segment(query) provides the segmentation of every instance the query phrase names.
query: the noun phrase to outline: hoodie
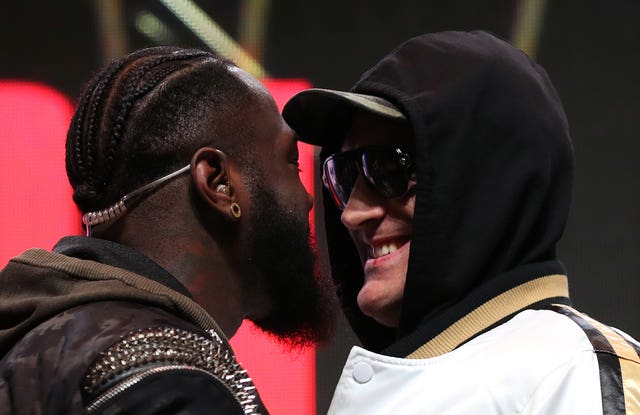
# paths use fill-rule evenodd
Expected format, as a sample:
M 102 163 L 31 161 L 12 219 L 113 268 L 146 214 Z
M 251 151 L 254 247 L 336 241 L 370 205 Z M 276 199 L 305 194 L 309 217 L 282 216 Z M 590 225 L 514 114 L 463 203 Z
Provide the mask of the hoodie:
M 346 317 L 364 346 L 370 350 L 394 356 L 406 356 L 481 305 L 504 292 L 541 277 L 566 274 L 556 255 L 556 245 L 563 232 L 569 211 L 573 173 L 573 153 L 567 121 L 560 100 L 545 71 L 524 53 L 489 33 L 477 32 L 444 32 L 414 37 L 396 48 L 363 75 L 350 92 L 383 98 L 395 106 L 407 119 L 415 139 L 415 160 L 417 177 L 413 231 L 400 326 L 396 329 L 385 327 L 363 314 L 357 306 L 356 297 L 363 283 L 363 269 L 355 247 L 340 219 L 341 212 L 333 205 L 325 188 L 324 200 L 325 224 L 332 271 Z M 293 98 L 284 109 L 283 115 L 304 141 L 323 144 L 321 159 L 337 151 L 348 128 L 351 113 L 340 111 L 330 133 L 332 141 L 318 139 L 303 119 L 302 100 Z M 522 307 L 533 308 L 551 303 L 569 303 L 565 279 L 565 287 Z M 520 310 L 513 310 L 507 315 L 500 316 L 502 321 Z
M 214 407 L 217 413 L 266 413 L 247 373 L 237 362 L 228 341 L 211 316 L 195 302 L 185 287 L 173 276 L 153 261 L 131 248 L 107 240 L 74 236 L 63 238 L 51 252 L 39 249 L 31 249 L 12 259 L 0 273 L 0 404 L 4 413 L 160 413 L 173 412 L 179 407 L 182 414 L 208 413 Z

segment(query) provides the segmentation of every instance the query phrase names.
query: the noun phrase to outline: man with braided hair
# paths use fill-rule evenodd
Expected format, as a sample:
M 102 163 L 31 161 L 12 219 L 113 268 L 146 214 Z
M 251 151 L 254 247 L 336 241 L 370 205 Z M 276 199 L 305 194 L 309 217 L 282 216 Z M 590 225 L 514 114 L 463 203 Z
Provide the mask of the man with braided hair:
M 214 53 L 170 47 L 155 47 L 134 52 L 101 70 L 84 90 L 69 129 L 66 146 L 66 167 L 87 235 L 64 237 L 51 252 L 34 248 L 13 259 L 0 274 L 0 405 L 5 413 L 33 413 L 52 414 L 99 413 L 262 414 L 267 413 L 248 375 L 235 360 L 228 341 L 246 317 L 288 344 L 299 346 L 327 339 L 333 326 L 333 301 L 321 278 L 314 276 L 314 255 L 309 247 L 308 214 L 313 201 L 300 182 L 296 137 L 279 114 L 271 96 L 257 80 Z

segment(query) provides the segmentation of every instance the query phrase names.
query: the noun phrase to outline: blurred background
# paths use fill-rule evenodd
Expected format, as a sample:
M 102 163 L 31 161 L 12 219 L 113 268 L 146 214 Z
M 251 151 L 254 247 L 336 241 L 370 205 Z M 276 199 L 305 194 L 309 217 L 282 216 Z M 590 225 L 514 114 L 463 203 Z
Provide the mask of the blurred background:
M 640 166 L 636 161 L 640 152 L 640 2 L 636 0 L 560 0 L 411 1 L 339 0 L 311 1 L 278 0 L 58 0 L 53 2 L 26 0 L 5 2 L 0 7 L 0 114 L 0 265 L 30 246 L 49 248 L 63 234 L 80 233 L 79 218 L 71 203 L 62 160 L 66 130 L 76 98 L 91 74 L 109 60 L 145 46 L 167 44 L 213 49 L 236 61 L 241 67 L 264 80 L 281 105 L 297 90 L 310 86 L 348 90 L 364 71 L 395 46 L 414 35 L 441 30 L 490 30 L 526 51 L 547 70 L 565 105 L 576 153 L 576 176 L 572 211 L 559 254 L 569 272 L 571 296 L 579 309 L 640 338 L 640 193 L 637 188 Z M 335 342 L 317 350 L 289 353 L 249 327 L 233 339 L 241 361 L 247 365 L 272 414 L 325 414 L 349 347 L 358 342 L 343 321 Z M 313 180 L 313 149 L 309 149 L 307 187 L 318 190 L 318 180 Z M 320 253 L 324 253 L 321 225 L 316 231 Z M 315 211 L 317 223 L 322 224 L 320 212 Z

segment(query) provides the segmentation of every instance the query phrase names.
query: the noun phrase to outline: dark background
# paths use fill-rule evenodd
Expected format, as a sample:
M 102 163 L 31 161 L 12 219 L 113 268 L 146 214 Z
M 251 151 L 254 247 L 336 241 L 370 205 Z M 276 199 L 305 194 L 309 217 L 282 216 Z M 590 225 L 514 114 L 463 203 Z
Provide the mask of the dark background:
M 637 0 L 565 0 L 543 3 L 545 10 L 535 57 L 547 70 L 563 101 L 571 127 L 577 163 L 572 213 L 558 253 L 569 272 L 571 294 L 577 308 L 636 337 L 640 337 L 640 257 L 637 253 L 640 243 L 640 201 L 636 183 L 640 176 L 640 167 L 636 160 L 640 151 L 640 5 Z M 439 30 L 489 30 L 507 39 L 512 39 L 518 9 L 525 1 L 351 1 L 345 0 L 307 1 L 280 0 L 272 2 L 264 1 L 266 29 L 256 55 L 273 78 L 306 78 L 316 87 L 347 89 L 386 52 L 411 36 Z M 54 2 L 4 2 L 0 15 L 0 77 L 44 81 L 74 98 L 78 96 L 82 83 L 109 58 L 108 32 L 100 29 L 100 1 L 60 0 Z M 135 29 L 135 16 L 142 10 L 150 10 L 171 28 L 165 40 L 181 46 L 206 47 L 156 0 L 119 2 L 123 9 L 121 34 L 124 38 L 124 52 L 156 43 Z M 356 340 L 344 324 L 336 342 L 318 352 L 318 414 L 325 413 L 336 381 L 349 348 Z M 247 2 L 199 0 L 198 4 L 232 37 L 239 37 L 242 11 Z

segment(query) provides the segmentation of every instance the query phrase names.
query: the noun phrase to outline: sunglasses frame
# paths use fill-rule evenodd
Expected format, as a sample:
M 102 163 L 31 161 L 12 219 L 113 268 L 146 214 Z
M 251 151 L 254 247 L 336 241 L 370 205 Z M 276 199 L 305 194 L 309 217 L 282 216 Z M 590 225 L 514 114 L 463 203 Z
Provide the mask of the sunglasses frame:
M 337 158 L 345 158 L 351 163 L 356 162 L 360 173 L 375 192 L 386 199 L 396 199 L 405 196 L 409 189 L 409 184 L 414 166 L 408 152 L 397 146 L 372 145 L 362 147 L 357 149 L 333 154 L 324 160 L 322 168 L 322 181 L 324 186 L 328 191 L 338 209 L 343 210 L 348 202 L 349 197 L 343 202 L 339 196 L 333 182 L 327 176 L 332 176 L 329 172 L 329 164 Z M 381 185 L 377 184 L 374 179 L 375 173 L 369 171 L 370 167 L 366 161 L 368 152 L 381 151 L 393 153 L 391 157 L 395 158 L 398 162 L 399 166 L 404 170 L 406 183 L 402 192 L 396 192 L 389 194 L 384 191 Z

